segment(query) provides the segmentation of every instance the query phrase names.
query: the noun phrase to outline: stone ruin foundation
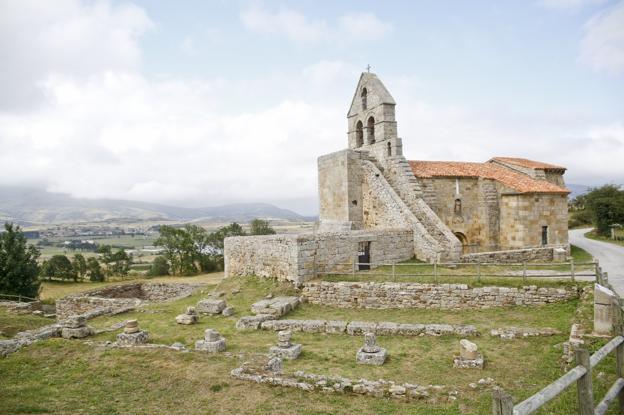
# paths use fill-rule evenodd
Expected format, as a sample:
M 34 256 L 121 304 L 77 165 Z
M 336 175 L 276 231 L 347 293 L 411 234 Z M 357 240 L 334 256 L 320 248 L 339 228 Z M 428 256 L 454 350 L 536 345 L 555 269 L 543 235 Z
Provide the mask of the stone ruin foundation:
M 215 299 L 203 299 L 198 302 L 196 308 L 198 313 L 202 314 L 213 315 L 221 314 L 224 309 L 226 308 L 226 304 L 225 300 Z
M 225 351 L 226 345 L 225 338 L 220 335 L 219 332 L 213 329 L 206 329 L 204 335 L 204 340 L 198 340 L 195 345 L 195 350 L 200 351 L 210 352 L 212 353 Z
M 478 352 L 478 348 L 476 344 L 466 339 L 462 339 L 460 342 L 460 353 L 459 357 L 455 357 L 452 365 L 456 368 L 470 368 L 483 369 L 484 365 L 484 360 L 482 355 Z
M 149 333 L 146 331 L 139 328 L 137 320 L 128 320 L 125 324 L 124 331 L 117 335 L 117 344 L 120 346 L 134 346 L 147 343 L 149 339 Z
M 106 314 L 115 314 L 131 310 L 138 307 L 147 302 L 162 302 L 171 301 L 190 296 L 201 284 L 177 284 L 139 282 L 135 283 L 122 284 L 76 294 L 65 297 L 56 301 L 56 316 L 59 322 L 75 315 L 84 315 L 90 318 Z
M 183 314 L 178 315 L 175 319 L 177 324 L 188 325 L 196 324 L 199 320 L 199 317 L 196 312 L 195 307 L 187 307 L 186 312 Z
M 83 338 L 93 334 L 93 329 L 86 325 L 86 318 L 83 316 L 73 316 L 63 322 L 62 321 L 61 336 L 66 339 L 79 338 Z
M 289 330 L 278 331 L 278 342 L 277 346 L 272 346 L 270 349 L 270 355 L 285 359 L 292 360 L 297 359 L 301 352 L 302 346 L 301 344 L 294 344 L 291 342 L 292 334 L 293 333 Z
M 356 355 L 356 362 L 360 364 L 378 365 L 382 365 L 385 361 L 387 357 L 386 349 L 379 347 L 376 343 L 376 337 L 374 333 L 368 332 L 364 334 L 364 343 L 363 347 L 359 349 Z

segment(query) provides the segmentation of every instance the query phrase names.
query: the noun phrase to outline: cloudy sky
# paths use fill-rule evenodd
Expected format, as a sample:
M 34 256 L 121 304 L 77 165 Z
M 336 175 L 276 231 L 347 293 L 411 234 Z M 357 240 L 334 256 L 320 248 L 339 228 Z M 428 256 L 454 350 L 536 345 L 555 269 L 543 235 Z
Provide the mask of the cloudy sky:
M 346 113 L 360 72 L 369 63 L 396 99 L 398 127 L 407 159 L 484 161 L 493 156 L 519 156 L 565 165 L 567 182 L 583 184 L 624 183 L 624 1 L 589 0 L 483 1 L 218 1 L 159 2 L 155 1 L 0 0 L 0 185 L 37 186 L 82 197 L 112 197 L 193 206 L 238 202 L 267 201 L 308 214 L 316 212 L 316 157 L 346 147 Z

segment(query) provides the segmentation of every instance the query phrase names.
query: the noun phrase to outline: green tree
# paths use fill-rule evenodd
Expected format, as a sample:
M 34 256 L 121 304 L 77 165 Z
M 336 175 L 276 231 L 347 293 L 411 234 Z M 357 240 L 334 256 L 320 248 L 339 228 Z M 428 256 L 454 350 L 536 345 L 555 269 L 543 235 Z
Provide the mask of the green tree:
M 119 249 L 111 255 L 110 259 L 110 263 L 106 265 L 108 265 L 108 270 L 112 275 L 127 276 L 133 261 L 131 256 L 126 253 L 124 249 Z
M 195 264 L 196 254 L 193 240 L 188 230 L 183 228 L 177 228 L 164 225 L 160 227 L 160 236 L 155 242 L 156 245 L 163 247 L 165 256 L 169 263 L 171 268 L 171 272 L 175 275 L 192 275 L 198 272 Z
M 26 239 L 18 226 L 13 225 L 5 222 L 4 231 L 0 233 L 0 292 L 4 294 L 21 295 L 34 298 L 38 296 L 40 284 L 38 277 L 39 269 L 37 261 L 40 254 L 37 248 L 33 246 L 29 246 Z
M 54 278 L 57 279 L 70 279 L 77 280 L 77 276 L 71 262 L 66 255 L 58 254 L 53 256 L 49 259 L 43 262 L 41 269 L 41 275 L 51 280 Z
M 87 275 L 90 281 L 95 282 L 101 282 L 105 280 L 105 275 L 101 268 L 99 261 L 95 257 L 91 257 L 87 259 Z
M 596 229 L 596 232 L 600 235 L 606 236 L 610 235 L 610 226 L 617 223 L 624 224 L 624 191 L 618 185 L 605 185 L 600 187 L 591 189 L 589 192 L 576 198 L 571 205 L 577 218 L 580 212 L 584 212 L 580 217 L 591 218 L 592 223 Z
M 251 221 L 251 225 L 250 234 L 253 235 L 269 235 L 276 234 L 276 232 L 270 225 L 269 221 L 260 219 L 255 219 Z
M 78 253 L 73 256 L 72 265 L 75 275 L 81 279 L 82 280 L 86 276 L 87 270 L 87 263 L 85 258 L 82 254 Z
M 157 256 L 154 260 L 147 274 L 149 276 L 162 276 L 169 275 L 169 264 L 167 260 L 164 256 Z

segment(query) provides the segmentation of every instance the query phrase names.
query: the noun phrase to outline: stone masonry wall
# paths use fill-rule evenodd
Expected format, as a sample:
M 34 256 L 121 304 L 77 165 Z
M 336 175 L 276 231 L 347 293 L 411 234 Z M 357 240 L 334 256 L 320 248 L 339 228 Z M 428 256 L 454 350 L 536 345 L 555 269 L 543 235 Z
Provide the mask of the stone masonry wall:
M 500 225 L 501 233 L 500 239 L 501 249 L 510 249 L 526 247 L 533 247 L 542 245 L 542 226 L 548 226 L 548 245 L 568 245 L 568 236 L 567 219 L 568 213 L 567 194 L 517 194 L 515 195 L 502 195 L 501 200 L 501 221 Z
M 357 259 L 360 242 L 370 242 L 371 262 L 403 261 L 413 257 L 413 232 L 408 229 L 386 229 L 382 230 L 367 230 L 340 232 L 323 232 L 294 235 L 277 235 L 225 238 L 225 276 L 251 276 L 270 277 L 299 283 L 316 277 L 318 272 L 351 272 L 353 261 Z
M 299 235 L 267 235 L 263 236 L 229 237 L 224 240 L 224 266 L 225 276 L 248 276 L 253 275 L 261 277 L 274 277 L 280 279 L 292 280 L 299 275 L 298 265 L 299 261 Z
M 557 258 L 553 251 L 557 248 L 549 247 L 545 247 L 543 248 L 532 248 L 501 251 L 486 252 L 470 254 L 465 255 L 461 257 L 461 262 L 470 263 L 488 263 L 501 262 L 505 263 L 540 262 L 549 262 L 555 260 L 563 260 L 566 258 Z
M 302 297 L 311 303 L 341 308 L 398 309 L 420 309 L 424 308 L 445 309 L 483 309 L 488 308 L 521 305 L 540 305 L 566 301 L 579 297 L 576 288 L 561 289 L 555 288 L 539 288 L 535 286 L 527 286 L 519 288 L 493 287 L 471 288 L 464 284 L 430 284 L 408 283 L 389 283 L 329 282 L 311 282 L 304 285 Z

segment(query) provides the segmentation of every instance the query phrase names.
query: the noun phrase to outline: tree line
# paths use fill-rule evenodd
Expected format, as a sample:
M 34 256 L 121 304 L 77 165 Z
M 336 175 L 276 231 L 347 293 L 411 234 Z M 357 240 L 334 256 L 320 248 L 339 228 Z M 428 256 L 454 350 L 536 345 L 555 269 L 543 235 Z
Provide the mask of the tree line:
M 624 225 L 624 192 L 619 185 L 608 184 L 597 188 L 590 189 L 590 191 L 582 195 L 577 196 L 570 204 L 570 216 L 569 227 L 593 226 L 597 234 L 603 236 L 609 236 L 612 225 L 617 224 Z
M 19 226 L 5 222 L 4 232 L 0 232 L 0 293 L 30 297 L 37 297 L 42 280 L 102 281 L 111 276 L 127 276 L 132 264 L 132 257 L 122 249 L 113 250 L 112 246 L 100 246 L 97 251 L 98 257 L 86 257 L 78 252 L 70 258 L 60 253 L 40 262 L 40 252 L 38 248 L 29 244 Z M 200 272 L 211 272 L 223 269 L 224 239 L 229 236 L 276 234 L 268 221 L 256 219 L 250 223 L 250 230 L 247 234 L 239 223 L 232 223 L 210 233 L 196 225 L 186 225 L 180 228 L 165 225 L 160 227 L 160 235 L 154 244 L 163 247 L 163 255 L 156 257 L 147 273 L 148 276 L 174 275 L 194 275 Z

